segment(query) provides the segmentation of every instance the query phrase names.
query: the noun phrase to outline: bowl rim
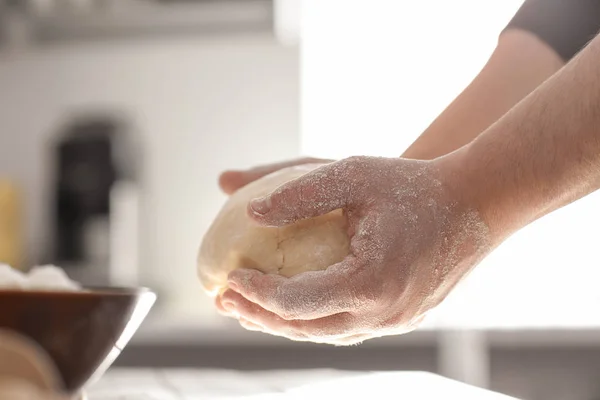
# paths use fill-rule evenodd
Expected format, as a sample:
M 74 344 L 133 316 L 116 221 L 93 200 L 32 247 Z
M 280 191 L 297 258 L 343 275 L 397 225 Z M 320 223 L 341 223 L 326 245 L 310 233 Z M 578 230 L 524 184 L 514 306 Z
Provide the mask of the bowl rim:
M 109 296 L 138 296 L 150 294 L 156 296 L 156 293 L 151 289 L 147 287 L 103 286 L 83 286 L 77 290 L 51 289 L 35 289 L 31 290 L 26 288 L 22 289 L 16 288 L 0 288 L 0 296 L 7 294 L 18 296 L 29 296 L 33 295 L 38 296 L 51 296 L 55 297 L 59 296 L 74 297 L 86 297 Z

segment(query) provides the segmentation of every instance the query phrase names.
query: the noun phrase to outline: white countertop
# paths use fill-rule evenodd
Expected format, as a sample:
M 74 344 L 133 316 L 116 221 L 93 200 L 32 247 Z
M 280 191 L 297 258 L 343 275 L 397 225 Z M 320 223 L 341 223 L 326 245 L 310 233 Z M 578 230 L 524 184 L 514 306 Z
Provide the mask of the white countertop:
M 219 324 L 209 323 L 203 323 L 201 319 L 187 318 L 171 318 L 167 316 L 158 314 L 143 323 L 139 330 L 131 340 L 131 345 L 189 345 L 193 346 L 216 345 L 227 345 L 231 344 L 252 346 L 256 345 L 281 346 L 289 345 L 291 341 L 262 333 L 246 331 L 239 326 L 235 321 L 223 319 Z M 496 347 L 534 347 L 555 346 L 570 347 L 589 346 L 593 347 L 600 346 L 600 328 L 565 328 L 550 327 L 535 329 L 485 329 L 488 345 Z M 368 341 L 363 345 L 370 346 L 433 346 L 437 345 L 439 330 L 427 327 L 405 335 L 391 336 Z
M 363 399 L 374 394 L 375 389 L 379 399 L 396 399 L 400 397 L 406 400 L 459 399 L 466 400 L 517 400 L 510 397 L 473 387 L 426 372 L 352 372 L 320 369 L 316 370 L 252 372 L 247 372 L 228 370 L 204 370 L 182 369 L 157 370 L 149 369 L 113 369 L 87 391 L 89 400 L 159 400 L 258 399 L 287 400 L 328 398 Z

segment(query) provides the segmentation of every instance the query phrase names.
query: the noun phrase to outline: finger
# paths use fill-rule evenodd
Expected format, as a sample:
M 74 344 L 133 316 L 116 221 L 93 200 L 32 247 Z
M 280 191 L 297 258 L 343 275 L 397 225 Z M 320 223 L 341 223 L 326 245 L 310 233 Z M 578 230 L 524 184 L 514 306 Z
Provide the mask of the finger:
M 313 342 L 338 346 L 347 346 L 358 345 L 366 340 L 375 337 L 371 334 L 356 334 L 348 336 L 332 338 L 315 338 L 309 339 L 303 335 L 301 336 L 296 334 L 294 338 L 287 337 L 283 334 L 274 331 L 258 324 L 250 321 L 243 317 L 239 317 L 239 323 L 245 330 L 266 333 L 274 336 L 283 337 L 297 341 L 308 342 Z
M 292 339 L 301 339 L 308 338 L 312 341 L 323 342 L 321 341 L 333 342 L 357 333 L 362 328 L 351 314 L 347 313 L 337 314 L 323 318 L 311 320 L 285 320 L 273 313 L 249 301 L 239 294 L 233 291 L 227 291 L 224 295 L 225 300 L 234 304 L 236 314 L 238 314 L 240 318 L 250 322 L 256 326 L 263 327 L 265 332 L 275 332 Z
M 239 269 L 230 273 L 228 279 L 229 287 L 250 301 L 286 320 L 299 319 L 314 319 L 349 311 L 359 311 L 372 305 L 376 299 L 375 292 L 368 286 L 372 281 L 360 267 L 354 263 L 354 258 L 350 256 L 345 260 L 322 271 L 312 271 L 302 273 L 290 278 L 286 278 L 276 274 L 264 274 L 260 271 L 249 269 Z
M 408 324 L 409 328 L 413 328 L 416 329 L 420 327 L 423 323 L 425 319 L 426 315 L 422 315 L 413 320 Z
M 357 334 L 348 336 L 331 338 L 324 338 L 300 339 L 297 341 L 310 342 L 320 344 L 325 344 L 337 346 L 348 346 L 359 345 L 366 340 L 374 337 L 368 334 Z
M 333 341 L 331 344 L 338 346 L 349 346 L 363 344 L 361 343 L 368 339 L 373 338 L 373 336 L 369 334 L 355 334 L 357 335 L 353 335 Z
M 322 166 L 282 185 L 266 196 L 252 200 L 248 206 L 248 213 L 254 220 L 263 225 L 272 226 L 280 226 L 292 223 L 301 219 L 319 216 L 331 211 L 348 206 L 356 198 L 352 198 L 353 192 L 352 188 L 361 185 L 362 180 L 357 167 L 357 162 L 346 159 Z M 353 195 L 357 197 L 357 191 Z
M 259 318 L 252 317 L 252 315 L 261 314 L 265 314 L 265 318 L 270 318 L 275 319 L 280 317 L 272 313 L 249 301 L 239 294 L 231 290 L 228 290 L 224 292 L 225 303 L 232 312 L 238 316 L 238 319 L 241 326 L 250 330 L 254 330 L 258 328 L 263 332 L 271 335 L 285 338 L 297 341 L 310 341 L 306 336 L 288 329 L 285 331 L 280 331 L 268 328 L 258 322 Z
M 300 165 L 316 163 L 321 164 L 333 162 L 333 160 L 305 157 L 283 162 L 259 166 L 246 170 L 229 170 L 222 173 L 219 178 L 219 185 L 222 191 L 229 195 L 230 195 L 248 184 L 269 174 L 284 168 Z
M 218 182 L 220 188 L 226 195 L 231 195 L 244 186 L 252 181 L 246 176 L 246 171 L 236 171 L 232 170 L 223 172 L 219 177 Z
M 215 298 L 215 304 L 216 308 L 219 313 L 220 314 L 227 317 L 231 317 L 232 315 L 229 311 L 225 309 L 222 303 L 221 299 L 221 295 L 220 295 Z
M 364 341 L 378 337 L 379 336 L 368 333 L 364 333 L 360 334 L 357 334 L 346 336 L 332 338 L 316 339 L 310 341 L 317 343 L 328 344 L 336 346 L 350 346 L 359 345 L 363 343 Z
M 239 321 L 240 325 L 245 329 L 250 331 L 263 332 L 265 331 L 264 327 L 263 327 L 252 322 L 244 318 L 240 318 Z

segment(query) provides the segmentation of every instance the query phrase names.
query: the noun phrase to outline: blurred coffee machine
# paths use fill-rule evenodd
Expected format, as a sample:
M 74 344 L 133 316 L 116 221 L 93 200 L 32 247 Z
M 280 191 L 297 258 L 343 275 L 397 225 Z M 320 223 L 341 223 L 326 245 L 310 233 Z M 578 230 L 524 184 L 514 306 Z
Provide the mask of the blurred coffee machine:
M 124 120 L 111 115 L 85 115 L 72 120 L 66 127 L 55 144 L 54 157 L 56 170 L 54 188 L 54 234 L 53 263 L 65 267 L 73 277 L 87 285 L 132 284 L 136 282 L 116 282 L 111 272 L 116 268 L 133 280 L 131 268 L 138 268 L 136 256 L 131 257 L 131 252 L 137 253 L 139 222 L 137 217 L 138 189 L 138 164 L 140 155 L 130 127 Z M 115 260 L 121 260 L 116 253 L 115 242 L 130 253 L 127 258 L 129 265 L 114 266 Z

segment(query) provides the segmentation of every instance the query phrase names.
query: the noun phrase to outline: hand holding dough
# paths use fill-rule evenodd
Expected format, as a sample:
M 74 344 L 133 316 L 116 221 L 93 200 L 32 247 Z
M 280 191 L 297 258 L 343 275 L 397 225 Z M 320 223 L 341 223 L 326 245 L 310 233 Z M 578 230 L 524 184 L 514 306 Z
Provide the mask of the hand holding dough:
M 350 238 L 349 250 L 338 253 L 326 263 L 305 264 L 306 272 L 289 277 L 256 271 L 274 263 L 258 264 L 257 268 L 240 268 L 218 278 L 230 286 L 220 297 L 223 308 L 238 319 L 243 327 L 297 340 L 346 345 L 385 335 L 406 333 L 416 328 L 426 313 L 437 306 L 449 293 L 490 250 L 488 230 L 468 198 L 451 187 L 452 175 L 447 175 L 438 160 L 420 161 L 397 158 L 353 157 L 325 165 L 287 182 L 245 206 L 234 207 L 241 212 L 227 225 L 232 226 L 242 220 L 245 234 L 252 228 L 253 234 L 245 237 L 243 254 L 264 249 L 264 235 L 258 225 L 273 232 L 274 227 L 294 229 L 291 237 L 303 237 L 297 229 L 303 223 L 313 224 L 320 218 L 334 218 L 341 208 L 345 214 L 338 214 L 344 222 L 344 229 L 321 232 L 307 230 L 308 241 L 295 248 L 298 259 L 324 260 L 315 249 L 335 236 L 337 232 L 345 231 Z M 237 229 L 220 233 L 221 238 L 236 234 Z M 226 265 L 252 264 L 237 261 Z M 299 262 L 291 272 L 298 272 Z M 250 215 L 254 222 L 247 222 Z
M 208 230 L 202 242 L 198 259 L 198 274 L 205 290 L 213 297 L 227 289 L 227 277 L 230 272 L 239 268 L 251 268 L 266 273 L 290 277 L 306 271 L 322 270 L 343 260 L 349 254 L 349 241 L 346 218 L 341 210 L 336 210 L 321 216 L 300 221 L 289 225 L 278 227 L 261 226 L 249 218 L 246 207 L 252 199 L 266 195 L 282 184 L 299 177 L 320 166 L 320 164 L 307 164 L 285 168 L 267 175 L 241 188 L 232 195 L 223 207 Z

